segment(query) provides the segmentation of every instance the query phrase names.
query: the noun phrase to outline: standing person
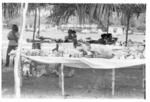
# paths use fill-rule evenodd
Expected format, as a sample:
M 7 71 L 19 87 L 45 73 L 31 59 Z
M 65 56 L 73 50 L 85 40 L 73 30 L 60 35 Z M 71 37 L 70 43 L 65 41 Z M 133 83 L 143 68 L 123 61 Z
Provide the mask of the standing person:
M 7 39 L 8 37 L 9 42 L 7 50 L 6 61 L 6 65 L 4 66 L 8 67 L 9 66 L 9 62 L 10 58 L 9 53 L 12 51 L 10 50 L 15 50 L 18 45 L 19 34 L 18 30 L 19 30 L 17 25 L 13 24 L 12 26 L 12 30 L 8 33 Z

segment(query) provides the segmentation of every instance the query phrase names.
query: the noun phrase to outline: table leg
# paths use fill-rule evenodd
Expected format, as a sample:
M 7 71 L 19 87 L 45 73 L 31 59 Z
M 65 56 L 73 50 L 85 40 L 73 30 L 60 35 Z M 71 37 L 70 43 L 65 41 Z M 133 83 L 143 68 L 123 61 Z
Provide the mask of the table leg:
M 112 96 L 116 95 L 115 94 L 115 69 L 112 69 Z
M 19 74 L 20 78 L 20 87 L 22 87 L 23 79 L 23 75 L 22 71 L 23 73 L 22 64 L 22 57 L 20 57 L 19 67 L 20 75 Z
M 61 64 L 61 86 L 62 96 L 65 96 L 64 83 L 64 71 L 63 73 L 64 68 L 64 64 Z
M 144 99 L 146 99 L 146 95 L 145 84 L 145 64 L 143 67 L 143 85 L 142 83 L 143 89 Z

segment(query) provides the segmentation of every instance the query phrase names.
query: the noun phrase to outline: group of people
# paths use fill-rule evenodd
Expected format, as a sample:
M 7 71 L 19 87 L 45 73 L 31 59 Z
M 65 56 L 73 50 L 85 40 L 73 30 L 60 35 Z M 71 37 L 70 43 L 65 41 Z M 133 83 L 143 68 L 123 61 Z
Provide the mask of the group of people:
M 8 67 L 9 65 L 10 60 L 9 62 L 10 57 L 9 54 L 11 51 L 16 49 L 18 45 L 19 34 L 19 30 L 18 26 L 14 24 L 13 26 L 12 24 L 12 28 L 11 30 L 8 34 L 7 39 L 8 37 L 9 42 L 7 50 L 6 58 L 6 62 L 5 66 Z M 117 40 L 117 38 L 113 38 L 112 36 L 113 35 L 109 33 L 107 34 L 102 34 L 100 39 L 99 39 L 96 41 L 94 41 L 90 40 L 89 43 L 94 43 L 105 44 L 103 45 L 108 44 L 112 44 L 116 42 Z M 75 49 L 78 45 L 77 37 L 76 32 L 77 31 L 69 29 L 68 31 L 68 35 L 66 36 L 64 41 L 62 42 L 73 42 L 74 47 Z
M 9 41 L 7 51 L 6 58 L 6 62 L 5 66 L 8 67 L 10 62 L 10 58 L 9 54 L 11 51 L 16 49 L 18 45 L 19 33 L 19 29 L 17 25 L 15 24 L 13 24 L 12 27 L 11 31 L 9 32 L 7 37 Z M 65 41 L 63 42 L 73 42 L 75 48 L 77 45 L 77 38 L 76 31 L 74 30 L 69 29 L 68 32 L 68 36 L 65 37 Z M 14 60 L 13 61 L 14 63 Z

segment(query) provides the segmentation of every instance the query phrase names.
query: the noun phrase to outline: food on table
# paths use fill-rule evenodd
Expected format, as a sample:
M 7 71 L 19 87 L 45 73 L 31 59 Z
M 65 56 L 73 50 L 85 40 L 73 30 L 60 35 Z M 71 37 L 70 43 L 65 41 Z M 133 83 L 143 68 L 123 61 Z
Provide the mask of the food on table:
M 72 44 L 65 44 L 65 47 L 63 47 L 63 44 L 59 44 L 60 48 L 59 46 L 58 50 L 54 50 L 52 49 L 48 51 L 48 50 L 31 49 L 31 50 L 24 49 L 23 48 L 22 53 L 29 56 L 42 56 L 63 57 L 71 57 L 78 58 L 82 57 L 93 58 L 110 58 L 127 59 L 140 59 L 146 57 L 144 56 L 145 50 L 145 46 L 141 45 L 134 46 L 130 47 L 122 47 L 111 45 L 102 45 L 96 44 L 82 43 L 81 45 L 76 48 L 74 48 Z
M 41 56 L 58 57 L 68 57 L 79 58 L 83 57 L 88 58 L 96 58 L 119 59 L 144 59 L 145 57 L 145 46 L 141 45 L 132 46 L 128 47 L 123 47 L 112 45 L 103 45 L 93 44 L 85 43 L 81 43 L 81 45 L 76 47 L 75 49 L 73 46 L 73 44 L 64 44 L 64 47 L 63 44 L 59 44 L 59 48 L 57 50 L 53 50 L 53 49 L 48 50 L 40 49 L 42 50 L 36 49 L 23 49 L 21 53 L 30 56 Z M 30 61 L 30 63 L 32 70 L 32 76 L 40 77 L 41 76 L 46 72 L 45 68 L 42 70 L 35 70 L 37 69 L 41 69 L 36 67 L 38 67 L 34 61 Z M 71 69 L 68 69 L 65 73 L 65 77 L 70 77 L 74 75 L 75 71 Z M 24 63 L 23 68 L 24 73 L 28 72 L 29 71 L 29 67 L 26 63 L 26 61 L 21 61 Z M 56 74 L 58 76 L 60 75 L 59 66 L 56 66 L 59 68 L 52 68 L 51 72 Z M 21 59 L 24 60 L 26 59 Z

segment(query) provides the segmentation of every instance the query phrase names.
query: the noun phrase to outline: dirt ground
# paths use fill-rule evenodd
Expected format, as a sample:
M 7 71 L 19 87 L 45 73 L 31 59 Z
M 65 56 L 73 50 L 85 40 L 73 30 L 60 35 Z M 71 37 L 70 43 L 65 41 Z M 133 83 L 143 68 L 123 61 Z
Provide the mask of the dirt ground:
M 142 98 L 144 97 L 143 82 L 143 66 L 139 66 L 138 68 L 134 68 L 116 69 L 115 93 L 115 96 L 112 96 L 111 91 L 112 91 L 111 86 L 112 70 L 92 69 L 76 69 L 75 67 L 75 74 L 73 77 L 69 78 L 65 78 L 65 91 L 68 99 L 69 98 L 113 98 Z M 22 94 L 22 97 L 31 98 L 57 98 L 55 97 L 61 98 L 61 90 L 58 85 L 58 77 L 53 74 L 52 74 L 48 76 L 42 76 L 38 78 L 30 78 L 28 79 L 24 78 L 23 81 L 23 85 L 21 90 Z M 11 68 L 7 68 L 3 69 L 2 76 L 2 94 L 4 98 L 13 97 L 14 95 L 14 84 L 13 71 L 12 66 Z
M 69 98 L 120 98 L 142 98 L 144 97 L 143 82 L 143 66 L 139 66 L 138 68 L 134 68 L 116 69 L 115 93 L 115 96 L 112 96 L 111 91 L 112 91 L 111 86 L 112 70 L 92 69 L 80 69 L 74 68 L 75 70 L 75 75 L 71 78 L 65 78 L 65 91 L 68 99 Z M 23 85 L 21 90 L 22 96 L 22 97 L 31 98 L 57 98 L 55 97 L 61 98 L 61 90 L 58 85 L 58 77 L 53 74 L 52 74 L 48 76 L 42 76 L 38 78 L 30 78 L 28 79 L 24 78 L 23 81 Z M 2 96 L 6 98 L 14 97 L 14 84 L 13 67 L 11 63 L 10 67 L 2 67 Z M 9 30 L 3 30 L 4 36 L 3 35 L 2 55 L 3 61 L 5 64 L 5 56 L 8 42 L 6 36 Z M 133 38 L 136 40 L 141 41 L 145 38 L 143 37 L 145 36 L 141 35 L 134 36 L 134 38 L 132 34 L 129 38 Z M 54 36 L 52 37 L 59 37 L 64 36 L 62 32 L 56 32 L 57 31 L 53 32 Z M 25 38 L 32 38 L 32 36 L 31 32 L 28 32 L 25 36 Z M 99 35 L 86 35 L 86 36 L 92 36 L 96 38 Z M 119 39 L 122 40 L 125 38 L 124 35 Z M 45 34 L 46 35 L 51 32 L 46 32 L 42 34 L 44 35 Z M 80 37 L 84 36 L 85 37 L 85 35 L 84 35 L 80 36 Z

